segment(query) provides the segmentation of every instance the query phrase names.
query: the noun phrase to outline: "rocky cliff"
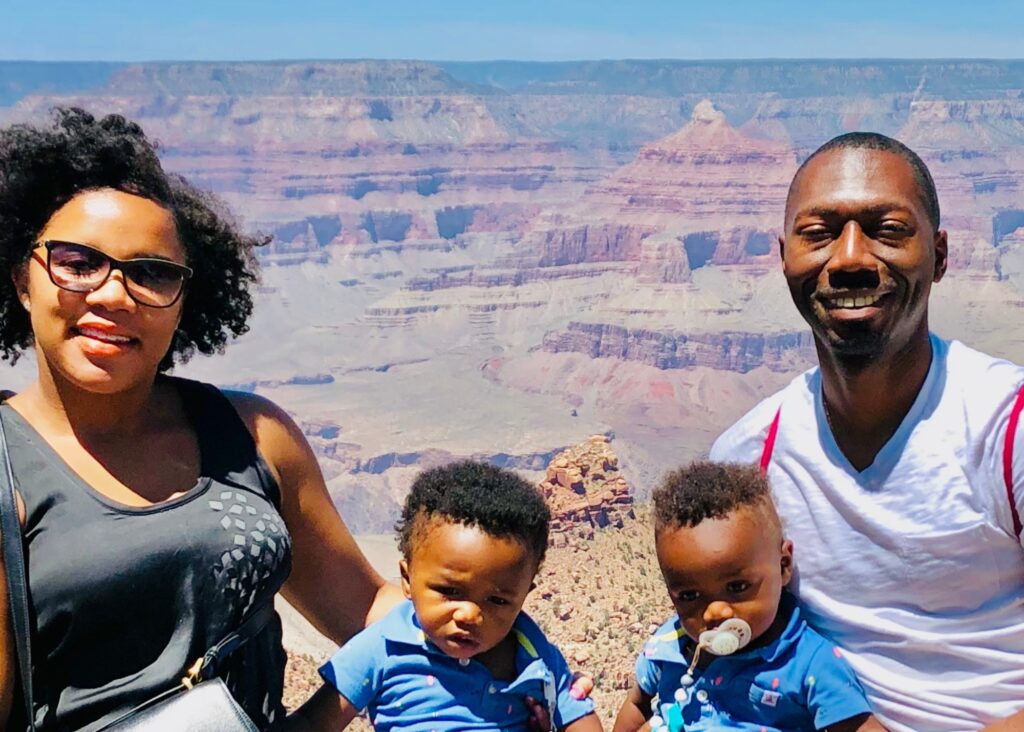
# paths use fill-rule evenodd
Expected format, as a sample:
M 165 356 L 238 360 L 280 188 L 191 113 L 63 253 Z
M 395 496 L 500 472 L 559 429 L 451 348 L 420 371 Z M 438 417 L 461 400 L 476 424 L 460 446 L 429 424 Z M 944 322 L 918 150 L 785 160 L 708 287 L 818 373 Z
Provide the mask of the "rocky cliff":
M 611 324 L 571 322 L 566 330 L 547 334 L 541 347 L 553 353 L 578 352 L 596 358 L 612 358 L 635 361 L 661 369 L 678 369 L 699 367 L 744 373 L 762 366 L 774 371 L 790 372 L 799 365 L 801 360 L 813 358 L 813 339 L 808 331 L 775 335 L 753 333 L 721 332 L 689 335 L 630 328 Z
M 552 542 L 557 545 L 566 543 L 564 533 L 572 533 L 584 538 L 592 537 L 594 529 L 609 526 L 622 527 L 625 520 L 634 518 L 633 501 L 627 482 L 619 467 L 619 460 L 610 446 L 607 435 L 594 435 L 586 441 L 558 453 L 547 468 L 545 478 L 539 485 L 552 511 Z
M 558 266 L 586 262 L 626 260 L 642 263 L 644 276 L 656 281 L 688 281 L 690 270 L 709 264 L 735 264 L 752 262 L 772 251 L 772 233 L 797 164 L 797 153 L 792 144 L 746 135 L 730 125 L 725 114 L 706 98 L 695 105 L 689 122 L 674 133 L 642 147 L 633 160 L 589 187 L 577 204 L 538 224 L 524 241 L 524 258 L 535 252 L 537 266 Z M 686 267 L 682 263 L 677 253 L 685 255 Z M 667 260 L 672 264 L 667 270 L 661 264 Z M 650 246 L 644 241 L 657 235 Z
M 333 496 L 356 531 L 387 530 L 414 473 L 437 462 L 474 455 L 524 470 L 539 480 L 553 453 L 595 431 L 616 434 L 615 451 L 629 475 L 631 494 L 642 498 L 668 465 L 701 454 L 732 419 L 815 361 L 806 327 L 796 313 L 778 268 L 777 241 L 788 180 L 802 157 L 832 134 L 867 128 L 899 136 L 921 152 L 934 173 L 950 238 L 951 272 L 933 291 L 930 323 L 942 335 L 1024 361 L 1024 129 L 1024 62 L 694 62 L 620 61 L 553 64 L 320 61 L 291 63 L 0 64 L 0 123 L 42 119 L 56 103 L 129 114 L 162 143 L 164 164 L 221 195 L 249 228 L 270 235 L 252 330 L 224 358 L 194 360 L 185 374 L 258 392 L 284 405 L 306 426 Z M 25 367 L 5 374 L 3 385 L 24 384 Z

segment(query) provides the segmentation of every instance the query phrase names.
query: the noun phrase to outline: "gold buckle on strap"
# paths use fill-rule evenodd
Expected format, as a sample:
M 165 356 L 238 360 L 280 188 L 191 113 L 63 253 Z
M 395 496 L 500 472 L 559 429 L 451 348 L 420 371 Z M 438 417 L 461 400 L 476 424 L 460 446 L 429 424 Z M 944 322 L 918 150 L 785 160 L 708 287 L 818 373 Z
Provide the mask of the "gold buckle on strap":
M 203 657 L 200 657 L 188 670 L 186 675 L 181 680 L 182 685 L 187 689 L 192 689 L 194 685 L 200 681 L 200 675 L 204 659 Z

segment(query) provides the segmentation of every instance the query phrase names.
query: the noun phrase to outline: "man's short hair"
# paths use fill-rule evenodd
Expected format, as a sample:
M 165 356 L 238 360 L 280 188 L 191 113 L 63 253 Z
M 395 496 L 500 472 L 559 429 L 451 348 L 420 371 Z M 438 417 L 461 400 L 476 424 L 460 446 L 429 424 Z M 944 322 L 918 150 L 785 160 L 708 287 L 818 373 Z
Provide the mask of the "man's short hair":
M 697 461 L 667 473 L 653 493 L 656 530 L 694 527 L 706 520 L 723 518 L 741 508 L 768 509 L 778 522 L 771 498 L 769 483 L 764 473 L 753 465 L 704 461 Z
M 546 551 L 551 513 L 539 489 L 511 471 L 480 462 L 467 460 L 427 470 L 419 474 L 413 484 L 396 527 L 399 540 L 399 548 L 406 560 L 410 560 L 415 546 L 436 521 L 476 527 L 493 537 L 517 539 L 528 549 L 539 567 Z
M 927 213 L 934 230 L 938 230 L 940 221 L 940 206 L 934 181 L 925 163 L 915 152 L 901 142 L 879 133 L 869 132 L 850 132 L 833 138 L 814 151 L 799 167 L 790 186 L 789 196 L 791 196 L 797 181 L 810 162 L 820 155 L 834 150 L 853 149 L 879 150 L 892 153 L 900 157 L 911 166 L 913 176 Z

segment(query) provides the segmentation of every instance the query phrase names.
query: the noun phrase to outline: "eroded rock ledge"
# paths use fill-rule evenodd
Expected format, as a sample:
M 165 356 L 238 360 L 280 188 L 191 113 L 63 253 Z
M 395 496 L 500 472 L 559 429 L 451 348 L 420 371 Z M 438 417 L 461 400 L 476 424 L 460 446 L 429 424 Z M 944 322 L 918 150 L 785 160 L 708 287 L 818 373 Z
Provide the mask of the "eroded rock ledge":
M 552 512 L 552 544 L 565 545 L 571 532 L 592 539 L 594 529 L 609 526 L 622 527 L 625 520 L 634 518 L 633 499 L 626 480 L 619 470 L 619 460 L 611 448 L 607 435 L 594 435 L 584 442 L 564 450 L 553 459 L 540 486 Z

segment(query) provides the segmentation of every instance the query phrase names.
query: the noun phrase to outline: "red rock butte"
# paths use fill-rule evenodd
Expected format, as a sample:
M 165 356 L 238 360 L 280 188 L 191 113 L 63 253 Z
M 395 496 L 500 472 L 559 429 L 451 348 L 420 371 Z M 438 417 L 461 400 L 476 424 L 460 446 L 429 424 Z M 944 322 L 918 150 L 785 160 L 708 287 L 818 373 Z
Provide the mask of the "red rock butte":
M 620 471 L 618 458 L 611 448 L 609 438 L 604 435 L 593 435 L 586 441 L 558 453 L 547 468 L 545 479 L 539 485 L 552 512 L 552 543 L 557 546 L 568 541 L 566 534 L 574 533 L 585 538 L 592 538 L 595 529 L 611 526 L 621 528 L 625 521 L 634 519 L 633 500 L 627 481 Z

